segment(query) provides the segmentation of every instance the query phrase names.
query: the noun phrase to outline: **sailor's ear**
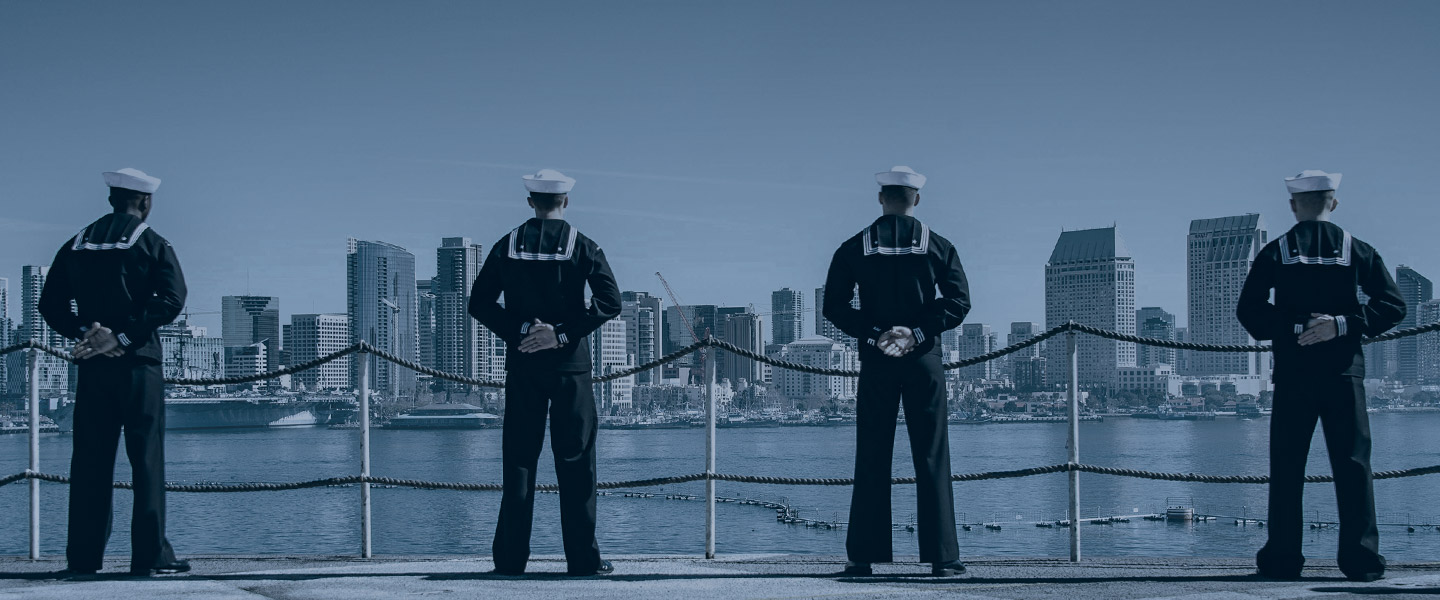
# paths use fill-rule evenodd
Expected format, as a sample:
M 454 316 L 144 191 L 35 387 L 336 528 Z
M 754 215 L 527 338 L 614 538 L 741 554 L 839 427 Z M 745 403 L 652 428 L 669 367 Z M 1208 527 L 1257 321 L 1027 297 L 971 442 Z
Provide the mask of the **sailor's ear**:
M 1340 202 L 1338 197 L 1332 197 L 1330 204 L 1330 211 L 1333 212 L 1338 209 Z
M 533 198 L 527 196 L 527 203 L 532 209 L 535 208 L 535 204 Z
M 921 196 L 919 192 L 917 191 L 915 195 L 915 199 L 914 206 L 918 206 L 919 205 L 921 200 Z

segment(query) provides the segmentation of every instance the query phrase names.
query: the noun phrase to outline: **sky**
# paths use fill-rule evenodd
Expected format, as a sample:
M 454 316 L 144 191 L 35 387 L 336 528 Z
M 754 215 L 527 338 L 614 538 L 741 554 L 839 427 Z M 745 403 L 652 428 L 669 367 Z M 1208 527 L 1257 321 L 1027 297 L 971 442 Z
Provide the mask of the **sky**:
M 929 177 L 916 215 L 956 244 L 970 278 L 974 321 L 1007 331 L 1009 321 L 1044 321 L 1044 265 L 1061 231 L 1117 225 L 1137 263 L 1137 306 L 1160 306 L 1186 319 L 1185 236 L 1191 219 L 1260 212 L 1273 238 L 1293 223 L 1282 178 L 1308 168 L 1345 173 L 1335 221 L 1378 248 L 1387 261 L 1440 279 L 1435 181 L 1440 162 L 1440 3 L 1430 2 L 483 2 L 0 2 L 0 277 L 10 278 L 11 317 L 18 316 L 20 266 L 48 263 L 60 244 L 108 209 L 100 172 L 133 166 L 163 179 L 149 223 L 175 245 L 190 283 L 192 322 L 218 330 L 222 294 L 279 295 L 283 314 L 345 311 L 345 244 L 348 237 L 397 243 L 416 254 L 418 276 L 431 276 L 441 237 L 468 236 L 486 248 L 530 215 L 520 175 L 551 167 L 577 178 L 567 219 L 603 246 L 622 288 L 664 293 L 654 274 L 662 271 L 684 303 L 768 306 L 772 289 L 803 289 L 810 305 L 836 246 L 877 217 L 875 172 L 906 164 Z

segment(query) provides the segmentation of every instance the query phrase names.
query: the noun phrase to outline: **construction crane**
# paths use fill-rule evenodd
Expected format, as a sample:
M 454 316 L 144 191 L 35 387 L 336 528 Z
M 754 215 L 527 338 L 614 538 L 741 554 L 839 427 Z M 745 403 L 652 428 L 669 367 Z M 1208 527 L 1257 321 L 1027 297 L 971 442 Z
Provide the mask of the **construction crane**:
M 675 305 L 683 323 L 695 341 L 698 342 L 702 340 L 691 323 L 685 311 L 682 307 L 683 305 L 668 282 L 658 270 L 655 274 L 666 291 L 672 302 Z M 702 347 L 697 354 L 697 367 L 702 375 L 706 372 L 705 369 L 708 353 L 706 348 Z

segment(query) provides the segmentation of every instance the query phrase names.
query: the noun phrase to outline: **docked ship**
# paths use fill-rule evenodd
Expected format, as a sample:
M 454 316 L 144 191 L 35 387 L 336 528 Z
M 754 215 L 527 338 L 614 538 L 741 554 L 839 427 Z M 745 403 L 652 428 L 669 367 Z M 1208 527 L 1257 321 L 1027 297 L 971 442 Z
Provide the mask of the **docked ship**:
M 416 408 L 391 418 L 384 428 L 389 429 L 479 429 L 499 426 L 501 419 L 498 415 L 483 412 L 478 406 L 462 403 L 455 404 L 434 404 Z
M 166 397 L 166 430 L 194 430 L 313 426 L 328 424 L 335 413 L 347 410 L 353 400 L 342 396 L 336 397 L 307 398 L 292 396 L 226 396 Z M 52 417 L 61 432 L 73 431 L 74 402 L 58 407 Z

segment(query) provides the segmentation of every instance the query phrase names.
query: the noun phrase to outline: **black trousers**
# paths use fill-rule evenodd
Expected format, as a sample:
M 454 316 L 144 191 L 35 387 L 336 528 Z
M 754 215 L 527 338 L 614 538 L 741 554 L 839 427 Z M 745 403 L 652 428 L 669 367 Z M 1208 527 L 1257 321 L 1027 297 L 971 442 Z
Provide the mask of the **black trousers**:
M 1298 572 L 1305 560 L 1301 549 L 1303 525 L 1302 503 L 1306 462 L 1317 419 L 1321 424 L 1333 472 L 1340 520 L 1338 566 L 1348 575 L 1384 572 L 1385 560 L 1378 550 L 1379 541 L 1370 461 L 1371 443 L 1364 386 L 1361 378 L 1338 376 L 1290 376 L 1276 379 L 1270 435 L 1270 482 L 1268 540 L 1257 556 L 1257 565 L 1263 571 L 1281 574 Z
M 165 535 L 165 490 L 163 433 L 165 425 L 164 390 L 161 366 L 124 359 L 95 358 L 80 362 L 74 419 L 67 553 L 68 567 L 79 570 L 100 570 L 113 523 L 112 488 L 119 437 L 123 429 L 126 450 L 134 478 L 132 529 L 131 570 L 142 570 L 176 561 L 173 550 Z
M 847 551 L 850 561 L 871 563 L 892 561 L 891 469 L 898 409 L 903 404 L 917 478 L 918 530 L 921 562 L 942 563 L 959 559 L 953 501 L 944 374 L 939 354 L 927 354 L 913 360 L 873 360 L 862 363 L 857 396 L 857 441 L 855 478 L 847 537 Z
M 507 374 L 505 410 L 502 438 L 503 488 L 499 519 L 492 549 L 497 570 L 522 571 L 529 558 L 537 465 L 545 435 L 546 418 L 548 413 L 551 429 L 551 445 L 560 492 L 561 521 L 564 549 L 569 570 L 575 572 L 592 572 L 600 566 L 601 559 L 596 538 L 596 451 L 597 417 L 590 375 L 586 373 L 523 372 L 512 371 Z

